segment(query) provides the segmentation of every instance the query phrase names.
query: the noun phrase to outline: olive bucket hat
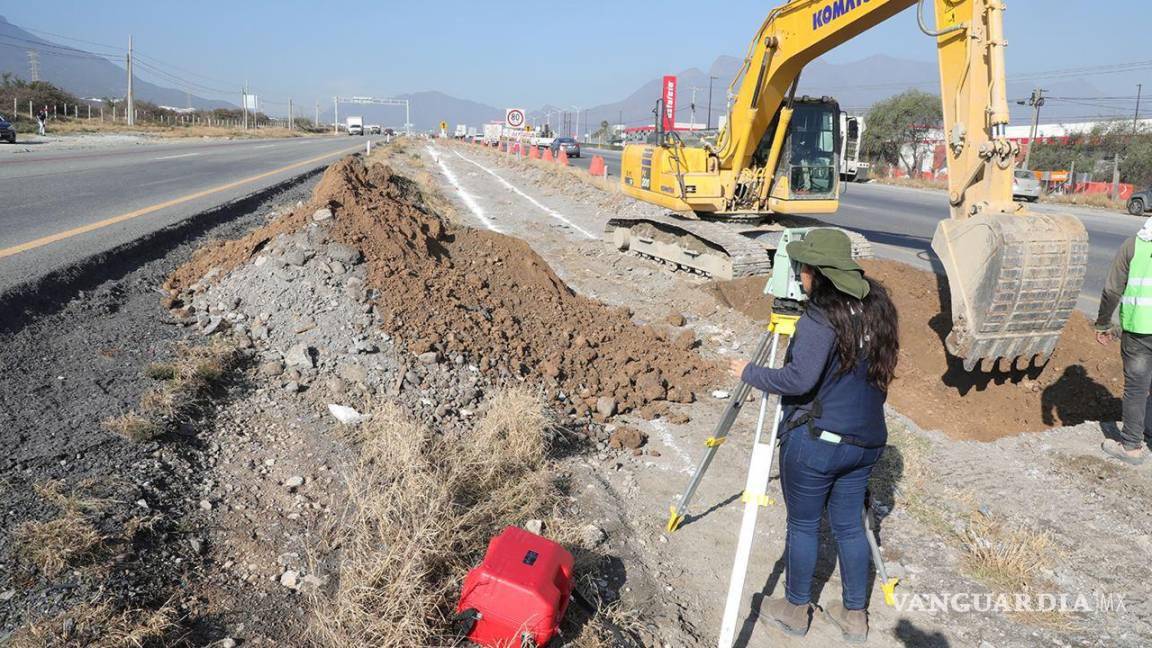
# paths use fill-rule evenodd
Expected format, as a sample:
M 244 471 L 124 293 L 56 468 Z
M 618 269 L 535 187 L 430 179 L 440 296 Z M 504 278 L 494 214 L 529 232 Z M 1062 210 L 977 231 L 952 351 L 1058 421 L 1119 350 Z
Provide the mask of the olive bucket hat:
M 857 299 L 863 299 L 869 293 L 870 285 L 864 277 L 863 268 L 852 258 L 852 246 L 849 238 L 843 231 L 829 228 L 818 228 L 810 231 L 802 240 L 789 243 L 786 249 L 790 259 L 814 268 L 831 281 L 838 290 Z

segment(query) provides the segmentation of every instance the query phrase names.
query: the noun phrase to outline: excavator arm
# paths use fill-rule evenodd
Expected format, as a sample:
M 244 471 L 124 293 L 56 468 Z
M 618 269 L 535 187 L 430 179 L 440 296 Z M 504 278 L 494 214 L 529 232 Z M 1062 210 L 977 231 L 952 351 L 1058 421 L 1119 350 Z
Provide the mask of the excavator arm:
M 622 172 L 625 193 L 672 209 L 712 216 L 737 213 L 832 213 L 837 205 L 836 199 L 818 201 L 795 200 L 795 170 L 789 171 L 789 135 L 796 135 L 794 120 L 803 106 L 794 96 L 802 70 L 809 62 L 918 3 L 921 30 L 937 41 L 948 168 L 950 218 L 939 223 L 932 245 L 948 277 L 954 326 L 945 343 L 970 371 L 983 360 L 1047 358 L 1052 352 L 1079 296 L 1086 268 L 1087 234 L 1082 224 L 1072 216 L 1031 213 L 1012 199 L 1012 177 L 1019 148 L 1005 137 L 1009 114 L 1006 92 L 1004 0 L 935 0 L 936 29 L 923 24 L 923 0 L 793 0 L 771 11 L 751 43 L 743 67 L 730 88 L 734 93 L 728 120 L 713 142 L 694 148 L 668 138 L 655 147 L 626 147 Z M 634 181 L 640 168 L 649 175 L 641 187 Z

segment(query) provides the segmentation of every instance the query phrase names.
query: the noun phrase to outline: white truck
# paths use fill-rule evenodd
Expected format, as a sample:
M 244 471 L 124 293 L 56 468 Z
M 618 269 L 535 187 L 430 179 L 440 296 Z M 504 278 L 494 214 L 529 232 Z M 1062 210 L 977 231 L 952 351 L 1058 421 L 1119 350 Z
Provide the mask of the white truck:
M 547 124 L 534 131 L 528 142 L 540 149 L 550 148 L 555 138 L 555 134 Z
M 484 123 L 483 141 L 490 146 L 496 146 L 500 141 L 503 134 L 504 126 L 502 122 Z
M 458 124 L 455 126 L 454 137 L 456 139 L 462 139 L 467 136 L 468 130 L 467 125 L 463 124 Z
M 853 116 L 841 111 L 840 116 L 841 147 L 840 174 L 842 180 L 850 182 L 864 182 L 868 180 L 870 164 L 861 160 L 861 154 L 864 134 L 866 129 L 864 117 L 860 116 Z
M 346 119 L 346 128 L 348 135 L 364 135 L 364 125 L 362 116 L 348 116 Z

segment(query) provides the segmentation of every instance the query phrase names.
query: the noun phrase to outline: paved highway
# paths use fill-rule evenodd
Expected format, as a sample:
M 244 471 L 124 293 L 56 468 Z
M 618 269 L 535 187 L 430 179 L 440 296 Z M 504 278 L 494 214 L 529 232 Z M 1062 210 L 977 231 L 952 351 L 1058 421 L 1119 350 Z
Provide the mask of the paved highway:
M 850 184 L 843 195 L 839 212 L 827 221 L 861 233 L 873 242 L 878 256 L 898 260 L 928 270 L 933 269 L 934 255 L 929 248 L 937 222 L 945 212 L 945 195 L 938 191 L 912 189 L 874 184 Z M 1095 316 L 1100 294 L 1115 251 L 1142 226 L 1144 220 L 1118 212 L 1039 204 L 1029 206 L 1036 211 L 1052 213 L 1071 213 L 1079 217 L 1088 230 L 1090 242 L 1088 272 L 1079 303 L 1080 310 Z M 594 149 L 586 146 L 582 151 L 583 157 L 570 160 L 573 165 L 587 168 L 593 155 L 602 155 L 607 162 L 610 176 L 619 178 L 621 151 Z
M 173 143 L 160 145 L 123 145 L 76 151 L 32 152 L 0 157 L 0 293 L 94 254 L 105 252 L 139 237 L 329 163 L 342 154 L 365 146 L 364 138 L 328 137 Z

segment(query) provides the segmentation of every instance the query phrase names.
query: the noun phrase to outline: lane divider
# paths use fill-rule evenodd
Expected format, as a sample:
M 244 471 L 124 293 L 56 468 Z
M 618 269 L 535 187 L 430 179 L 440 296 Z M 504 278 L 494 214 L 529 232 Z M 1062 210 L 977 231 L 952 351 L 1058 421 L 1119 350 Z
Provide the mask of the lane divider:
M 500 229 L 489 219 L 474 197 L 467 191 L 463 187 L 455 175 L 444 162 L 439 154 L 433 146 L 429 145 L 427 150 L 432 158 L 436 161 L 445 177 L 454 188 L 464 203 L 473 214 L 490 230 L 498 233 L 502 233 Z
M 360 150 L 358 145 L 353 147 L 311 158 L 269 171 L 142 208 L 75 228 L 59 232 L 0 250 L 0 259 L 14 255 L 137 218 L 168 208 L 264 179 L 288 171 Z
M 571 221 L 558 212 L 541 203 L 518 188 L 493 171 L 481 164 L 463 155 L 457 151 L 455 154 L 462 159 L 478 167 L 495 178 L 508 189 L 512 191 L 528 201 L 543 211 L 550 216 L 560 221 L 584 235 L 589 239 L 594 240 L 599 237 L 585 230 L 575 223 Z
M 176 155 L 156 157 L 152 160 L 166 160 L 184 158 L 188 157 L 197 156 L 201 154 L 197 152 L 189 153 Z

